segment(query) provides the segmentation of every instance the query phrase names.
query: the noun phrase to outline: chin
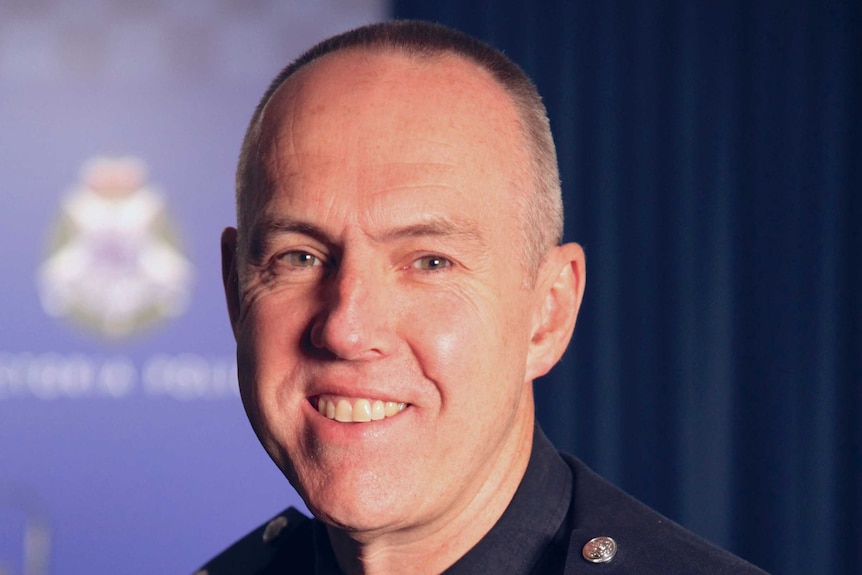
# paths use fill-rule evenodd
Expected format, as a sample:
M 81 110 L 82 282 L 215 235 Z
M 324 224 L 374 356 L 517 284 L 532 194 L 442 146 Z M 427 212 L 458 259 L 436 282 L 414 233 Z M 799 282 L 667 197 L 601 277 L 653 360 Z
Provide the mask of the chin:
M 317 518 L 330 525 L 349 532 L 367 532 L 391 529 L 405 520 L 405 514 L 403 494 L 398 494 L 396 490 L 383 487 L 378 477 L 371 478 L 371 484 L 355 479 L 344 481 L 344 476 L 332 482 L 325 482 L 313 493 L 303 490 L 299 491 L 309 509 Z
M 309 505 L 309 508 L 316 517 L 327 524 L 347 532 L 371 532 L 392 530 L 396 523 L 403 521 L 403 517 L 399 517 L 397 522 L 393 508 L 382 509 L 376 506 L 370 506 L 355 499 L 342 505 L 329 502 L 321 506 Z

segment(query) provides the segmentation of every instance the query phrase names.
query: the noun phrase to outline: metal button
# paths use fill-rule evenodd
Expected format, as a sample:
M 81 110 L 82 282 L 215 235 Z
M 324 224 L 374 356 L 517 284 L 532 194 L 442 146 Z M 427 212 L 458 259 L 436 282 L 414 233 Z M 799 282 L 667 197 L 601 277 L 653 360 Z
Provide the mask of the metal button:
M 613 538 L 605 536 L 601 536 L 592 539 L 585 544 L 582 551 L 583 558 L 592 563 L 605 563 L 611 561 L 617 552 L 617 545 Z
M 264 543 L 269 543 L 278 537 L 287 525 L 288 521 L 286 517 L 282 516 L 278 516 L 269 522 L 265 528 L 262 537 Z

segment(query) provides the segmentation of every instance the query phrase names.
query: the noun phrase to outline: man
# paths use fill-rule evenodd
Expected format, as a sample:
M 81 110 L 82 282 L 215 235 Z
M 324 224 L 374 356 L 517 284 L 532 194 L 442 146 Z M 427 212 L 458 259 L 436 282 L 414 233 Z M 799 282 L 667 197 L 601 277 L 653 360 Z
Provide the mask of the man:
M 571 337 L 585 285 L 584 251 L 576 244 L 561 244 L 562 208 L 555 152 L 543 104 L 529 79 L 500 53 L 464 35 L 431 24 L 403 22 L 370 26 L 330 39 L 312 49 L 277 76 L 255 112 L 244 141 L 237 176 L 238 227 L 222 234 L 224 284 L 237 347 L 241 396 L 251 423 L 265 449 L 305 501 L 315 520 L 289 509 L 245 538 L 201 570 L 212 575 L 224 573 L 755 573 L 759 570 L 709 545 L 599 479 L 574 458 L 559 456 L 535 424 L 532 382 L 558 362 Z

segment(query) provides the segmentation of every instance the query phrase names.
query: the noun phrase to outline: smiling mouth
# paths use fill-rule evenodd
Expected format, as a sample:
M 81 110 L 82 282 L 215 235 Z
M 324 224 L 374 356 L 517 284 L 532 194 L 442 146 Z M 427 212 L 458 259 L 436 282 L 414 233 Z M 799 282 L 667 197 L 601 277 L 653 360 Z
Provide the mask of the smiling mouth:
M 377 421 L 397 415 L 405 409 L 409 404 L 401 402 L 386 401 L 361 398 L 351 398 L 322 395 L 316 398 L 316 404 L 318 412 L 329 419 L 335 420 L 339 422 L 350 423 Z M 314 397 L 311 404 L 315 403 Z

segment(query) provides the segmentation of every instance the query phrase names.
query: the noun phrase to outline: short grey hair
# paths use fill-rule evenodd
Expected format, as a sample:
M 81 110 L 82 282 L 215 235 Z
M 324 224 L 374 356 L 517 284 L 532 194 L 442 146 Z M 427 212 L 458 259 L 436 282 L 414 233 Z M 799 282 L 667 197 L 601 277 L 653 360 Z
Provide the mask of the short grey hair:
M 254 112 L 242 143 L 236 176 L 236 201 L 240 245 L 244 244 L 247 227 L 251 225 L 254 205 L 249 196 L 260 198 L 258 188 L 265 185 L 259 163 L 261 123 L 264 109 L 278 88 L 296 72 L 308 64 L 328 54 L 347 49 L 363 49 L 396 52 L 417 58 L 432 58 L 452 54 L 474 63 L 489 73 L 511 98 L 519 118 L 519 127 L 531 160 L 530 178 L 533 188 L 529 193 L 520 195 L 523 199 L 521 224 L 525 238 L 523 259 L 534 277 L 548 249 L 562 241 L 563 227 L 563 209 L 557 157 L 546 109 L 534 84 L 521 68 L 498 50 L 461 32 L 433 23 L 418 21 L 390 21 L 365 26 L 334 36 L 317 44 L 286 67 L 273 79 Z

